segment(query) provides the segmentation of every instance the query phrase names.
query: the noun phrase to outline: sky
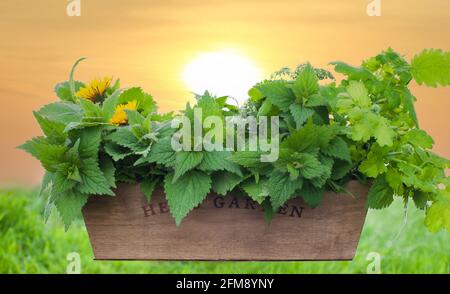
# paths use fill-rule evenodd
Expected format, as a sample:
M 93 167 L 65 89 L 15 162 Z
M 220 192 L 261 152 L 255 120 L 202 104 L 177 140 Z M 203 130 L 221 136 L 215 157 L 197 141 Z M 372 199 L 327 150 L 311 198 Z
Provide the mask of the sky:
M 139 86 L 153 95 L 162 111 L 180 110 L 192 97 L 191 90 L 183 81 L 182 74 L 187 65 L 204 53 L 226 49 L 235 50 L 254 64 L 264 77 L 284 66 L 292 66 L 308 61 L 315 66 L 330 69 L 328 62 L 342 60 L 355 65 L 389 47 L 405 55 L 408 60 L 425 48 L 440 48 L 450 51 L 450 1 L 432 0 L 381 0 L 381 17 L 369 17 L 365 10 L 371 0 L 277 0 L 131 0 L 123 1 L 101 0 L 81 0 L 81 17 L 69 17 L 66 12 L 67 0 L 0 0 L 0 161 L 0 186 L 27 185 L 32 186 L 38 184 L 43 172 L 38 161 L 14 147 L 41 133 L 31 112 L 57 99 L 53 92 L 54 85 L 67 79 L 72 63 L 80 57 L 87 57 L 76 72 L 76 79 L 87 81 L 95 77 L 108 75 L 120 79 L 124 87 Z M 435 152 L 450 158 L 450 138 L 448 114 L 450 109 L 450 87 L 433 89 L 412 85 L 412 90 L 418 99 L 416 106 L 421 126 L 436 139 Z

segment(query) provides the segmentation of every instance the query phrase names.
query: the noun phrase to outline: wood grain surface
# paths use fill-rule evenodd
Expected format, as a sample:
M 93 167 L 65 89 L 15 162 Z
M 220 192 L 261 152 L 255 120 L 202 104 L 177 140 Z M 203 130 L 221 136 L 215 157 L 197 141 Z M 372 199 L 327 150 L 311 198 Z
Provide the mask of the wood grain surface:
M 276 214 L 270 225 L 265 222 L 262 208 L 248 198 L 241 198 L 230 195 L 224 198 L 211 193 L 202 204 L 188 215 L 178 228 L 170 214 L 162 189 L 156 189 L 150 204 L 146 203 L 138 185 L 119 185 L 116 192 L 117 197 L 103 196 L 91 196 L 83 211 L 85 222 L 89 235 L 95 258 L 99 260 L 322 260 L 348 260 L 353 259 L 367 211 L 365 207 L 368 188 L 352 180 L 346 188 L 353 193 L 354 198 L 347 194 L 325 193 L 323 202 L 316 209 L 311 209 L 300 199 L 292 199 Z

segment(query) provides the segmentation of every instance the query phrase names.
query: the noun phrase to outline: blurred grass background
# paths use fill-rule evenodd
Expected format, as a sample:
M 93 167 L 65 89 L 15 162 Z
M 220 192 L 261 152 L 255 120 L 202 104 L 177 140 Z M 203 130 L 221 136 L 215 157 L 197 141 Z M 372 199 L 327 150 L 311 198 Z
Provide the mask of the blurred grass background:
M 154 262 L 132 261 L 94 261 L 85 227 L 81 220 L 72 226 L 68 232 L 64 232 L 63 226 L 56 214 L 52 215 L 48 223 L 44 224 L 40 213 L 43 204 L 34 191 L 19 189 L 0 189 L 0 273 L 65 273 L 69 262 L 66 258 L 70 252 L 79 252 L 81 259 L 81 273 L 88 273 L 365 273 L 372 260 L 365 260 L 370 252 L 378 252 L 381 257 L 381 273 L 450 273 L 450 234 L 443 231 L 436 234 L 429 233 L 423 225 L 423 212 L 416 209 L 412 203 L 407 208 L 407 221 L 405 226 L 405 209 L 401 201 L 396 201 L 390 208 L 380 211 L 369 211 L 356 256 L 353 261 L 325 262 Z

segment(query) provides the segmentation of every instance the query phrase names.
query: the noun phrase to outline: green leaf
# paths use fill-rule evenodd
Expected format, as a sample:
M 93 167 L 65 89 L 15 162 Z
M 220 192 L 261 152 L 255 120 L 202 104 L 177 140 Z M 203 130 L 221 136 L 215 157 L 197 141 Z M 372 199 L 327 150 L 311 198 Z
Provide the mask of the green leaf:
M 266 180 L 260 180 L 256 182 L 252 180 L 247 182 L 242 185 L 242 189 L 255 201 L 261 204 L 269 194 L 268 184 Z
M 298 163 L 299 167 L 300 174 L 304 177 L 308 179 L 312 179 L 321 176 L 325 170 L 324 171 L 324 166 L 317 158 L 317 157 L 311 154 L 307 153 L 300 153 L 296 158 L 296 163 Z
M 261 153 L 254 151 L 236 151 L 238 152 L 233 152 L 229 158 L 231 161 L 239 165 L 249 168 L 258 167 L 262 164 L 261 161 Z
M 415 146 L 418 146 L 426 149 L 430 149 L 433 147 L 434 141 L 425 131 L 418 129 L 410 129 L 406 134 L 402 136 L 402 140 L 403 140 Z
M 92 127 L 81 130 L 80 139 L 79 154 L 81 158 L 97 158 L 98 156 L 99 148 L 101 140 L 101 134 L 102 130 L 98 127 Z
M 58 83 L 55 87 L 54 89 L 57 96 L 62 100 L 74 102 L 76 100 L 74 95 L 72 95 L 69 81 L 65 81 L 67 82 Z M 84 83 L 77 81 L 72 82 L 74 83 L 75 93 L 81 88 L 84 87 Z
M 203 171 L 214 171 L 225 170 L 234 173 L 242 178 L 242 172 L 237 164 L 227 159 L 231 156 L 231 152 L 227 151 L 213 151 L 207 152 L 206 150 L 203 154 L 203 159 L 197 168 Z
M 66 124 L 73 122 L 80 122 L 83 116 L 83 111 L 80 105 L 72 103 L 66 102 L 56 102 L 43 106 L 38 112 L 40 115 L 49 120 L 61 123 Z
M 374 181 L 368 193 L 367 206 L 368 208 L 379 209 L 388 207 L 393 201 L 393 196 L 394 192 L 387 182 L 385 181 L 384 177 L 377 177 Z
M 141 192 L 143 193 L 146 200 L 149 204 L 151 202 L 151 198 L 154 191 L 157 183 L 158 183 L 158 181 L 154 179 L 146 179 L 142 181 L 140 185 Z
M 268 182 L 269 190 L 272 206 L 274 209 L 278 209 L 280 207 L 293 196 L 296 190 L 302 187 L 303 182 L 300 177 L 297 180 L 291 181 L 288 175 L 280 172 L 274 171 L 271 175 Z
M 177 226 L 181 224 L 182 219 L 193 209 L 199 205 L 205 199 L 209 192 L 211 187 L 211 180 L 209 176 L 202 172 L 196 171 L 190 171 L 180 178 L 174 183 L 173 179 L 175 174 L 171 173 L 165 176 L 164 187 L 171 214 L 175 219 Z
M 118 89 L 105 99 L 102 105 L 102 110 L 104 117 L 105 121 L 109 121 L 113 116 L 115 112 L 116 107 L 118 104 L 118 100 L 121 93 L 121 89 Z
M 375 145 L 373 145 L 369 153 L 367 154 L 367 158 L 359 165 L 359 170 L 368 176 L 374 178 L 383 173 L 387 170 L 384 157 L 385 157 L 386 153 L 385 149 L 384 149 Z
M 61 162 L 64 155 L 67 150 L 66 146 L 60 145 L 54 145 L 49 143 L 48 140 L 42 137 L 37 137 L 28 141 L 24 144 L 18 147 L 19 148 L 27 152 L 39 160 L 45 169 L 50 172 L 56 172 L 56 166 Z
M 256 86 L 256 88 L 274 105 L 275 105 L 281 109 L 288 109 L 291 104 L 295 101 L 295 96 L 291 89 L 287 87 L 287 83 L 284 81 L 266 81 Z
M 201 152 L 197 152 L 193 151 L 191 152 L 185 151 L 181 151 L 176 153 L 175 171 L 173 179 L 174 183 L 175 182 L 183 175 L 188 171 L 191 170 L 201 163 L 200 162 L 203 160 L 203 153 Z
M 109 157 L 105 156 L 101 156 L 100 159 L 100 168 L 108 183 L 110 187 L 115 188 L 116 188 L 116 184 L 115 175 L 116 169 L 113 162 Z
M 368 70 L 364 68 L 360 67 L 353 67 L 343 62 L 331 62 L 330 64 L 334 65 L 335 67 L 335 71 L 339 73 L 341 73 L 347 76 L 351 80 L 365 80 L 372 79 L 373 77 L 372 73 Z
M 52 121 L 42 116 L 37 112 L 33 112 L 34 115 L 42 130 L 47 137 L 49 141 L 49 143 L 56 144 L 64 144 L 67 138 L 67 134 L 64 133 L 64 131 L 65 125 L 62 123 L 54 121 Z
M 314 70 L 310 64 L 307 64 L 299 73 L 296 79 L 291 87 L 296 97 L 299 101 L 303 101 L 305 99 L 318 92 L 319 88 L 318 79 L 316 74 Z
M 176 154 L 171 145 L 171 138 L 169 137 L 170 138 L 165 138 L 158 141 L 153 145 L 148 157 L 146 158 L 147 162 L 154 162 L 167 166 L 174 166 L 175 164 L 176 158 L 175 154 Z
M 107 139 L 121 146 L 129 148 L 134 151 L 139 151 L 141 150 L 143 146 L 135 136 L 128 125 L 123 127 L 119 127 L 115 132 L 113 132 L 107 136 Z
M 302 125 L 315 113 L 313 109 L 304 107 L 298 104 L 291 104 L 289 108 L 290 111 L 293 117 L 296 124 L 297 129 L 301 128 Z
M 349 149 L 347 143 L 340 137 L 335 137 L 334 139 L 330 141 L 330 144 L 325 147 L 322 151 L 325 154 L 329 156 L 343 160 L 349 162 L 351 162 L 351 157 Z
M 77 193 L 71 190 L 70 190 L 65 193 L 57 196 L 55 201 L 55 205 L 64 223 L 65 229 L 67 231 L 71 223 L 75 220 L 81 216 L 81 210 L 88 200 L 88 196 L 84 194 Z
M 129 149 L 112 142 L 106 142 L 104 146 L 105 152 L 113 158 L 113 160 L 117 162 L 117 161 L 121 160 L 130 155 L 134 153 Z
M 320 204 L 323 199 L 325 190 L 322 186 L 322 188 L 318 188 L 313 185 L 312 185 L 307 182 L 305 182 L 302 187 L 299 193 L 299 194 L 311 208 L 315 208 L 316 207 Z
M 420 85 L 424 84 L 428 86 L 434 87 L 441 86 L 450 86 L 450 51 L 445 52 L 440 49 L 429 49 L 423 51 L 419 54 L 414 57 L 411 63 L 411 72 L 414 78 Z
M 446 231 L 450 233 L 450 193 L 448 189 L 446 190 L 441 190 L 436 197 L 436 200 L 427 211 L 425 221 L 426 225 L 431 232 L 436 232 L 442 229 L 448 230 Z
M 119 97 L 118 104 L 124 104 L 131 101 L 136 100 L 138 104 L 138 110 L 143 116 L 147 116 L 147 114 L 152 113 L 157 111 L 157 107 L 155 102 L 152 96 L 144 92 L 141 88 L 137 87 L 133 87 L 123 92 Z
M 212 176 L 212 190 L 218 194 L 225 196 L 226 196 L 228 192 L 232 191 L 244 178 L 233 173 L 232 173 L 225 171 L 217 171 L 219 172 L 215 172 Z
M 80 170 L 80 174 L 82 181 L 78 186 L 77 184 L 77 190 L 83 194 L 108 195 L 115 196 L 114 192 L 110 188 L 108 181 L 104 175 L 97 162 L 97 159 L 90 158 L 83 160 L 83 164 Z

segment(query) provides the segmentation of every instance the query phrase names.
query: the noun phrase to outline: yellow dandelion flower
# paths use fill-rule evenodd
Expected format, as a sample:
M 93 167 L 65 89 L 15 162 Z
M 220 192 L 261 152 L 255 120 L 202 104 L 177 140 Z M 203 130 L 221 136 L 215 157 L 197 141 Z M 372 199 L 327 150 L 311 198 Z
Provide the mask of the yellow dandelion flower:
M 123 125 L 128 123 L 128 118 L 126 113 L 125 110 L 137 110 L 138 106 L 137 100 L 133 100 L 125 104 L 118 105 L 115 110 L 115 112 L 113 116 L 109 122 L 115 125 Z
M 76 94 L 76 96 L 82 98 L 87 99 L 93 102 L 101 101 L 104 97 L 105 92 L 108 90 L 111 84 L 112 78 L 110 77 L 105 77 L 102 79 L 94 79 L 88 84 L 84 87 L 80 89 L 79 90 Z

